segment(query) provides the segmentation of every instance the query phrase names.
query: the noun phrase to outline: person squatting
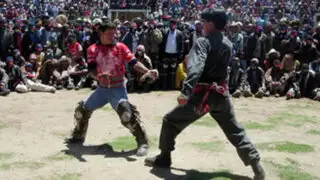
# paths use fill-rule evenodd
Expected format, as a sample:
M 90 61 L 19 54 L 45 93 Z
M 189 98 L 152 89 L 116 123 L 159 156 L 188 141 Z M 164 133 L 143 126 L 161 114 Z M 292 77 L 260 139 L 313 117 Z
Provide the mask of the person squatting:
M 100 41 L 97 43 L 90 46 L 87 53 L 88 59 L 88 70 L 91 75 L 98 80 L 99 84 L 95 91 L 84 101 L 80 101 L 77 107 L 76 107 L 74 116 L 76 121 L 76 125 L 72 133 L 71 137 L 67 139 L 67 143 L 82 143 L 85 141 L 89 120 L 93 112 L 107 104 L 110 103 L 112 107 L 118 114 L 123 125 L 128 128 L 135 138 L 138 146 L 137 155 L 142 156 L 146 155 L 148 151 L 148 140 L 146 132 L 141 121 L 137 107 L 129 102 L 125 85 L 126 84 L 125 73 L 125 63 L 140 73 L 146 75 L 153 80 L 158 78 L 158 74 L 157 70 L 149 70 L 140 62 L 136 59 L 133 53 L 129 50 L 127 46 L 122 43 L 115 40 L 114 36 L 116 28 L 114 24 L 110 22 L 103 22 L 99 27 L 99 31 Z

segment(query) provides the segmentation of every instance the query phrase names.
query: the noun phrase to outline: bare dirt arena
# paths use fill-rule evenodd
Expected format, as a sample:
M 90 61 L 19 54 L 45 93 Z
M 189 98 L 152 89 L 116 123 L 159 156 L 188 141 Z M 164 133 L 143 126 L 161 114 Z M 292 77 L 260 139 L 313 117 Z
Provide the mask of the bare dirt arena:
M 154 169 L 144 166 L 144 158 L 136 157 L 134 153 L 135 143 L 128 130 L 122 126 L 118 117 L 109 105 L 95 112 L 90 120 L 86 143 L 82 146 L 66 146 L 63 142 L 73 128 L 73 113 L 76 103 L 90 94 L 89 90 L 76 91 L 59 91 L 55 94 L 36 93 L 20 94 L 13 93 L 6 97 L 0 97 L 0 180 L 7 180 L 147 180 L 167 179 L 177 180 L 244 179 L 251 179 L 252 175 L 251 169 L 243 165 L 238 157 L 234 148 L 228 141 L 219 127 L 210 117 L 206 116 L 186 129 L 177 139 L 177 148 L 173 155 L 173 167 L 170 171 L 163 169 Z M 272 97 L 263 99 L 247 98 L 233 99 L 237 118 L 247 129 L 247 132 L 260 151 L 267 174 L 267 180 L 313 180 L 320 179 L 320 103 L 306 99 L 287 101 L 282 98 L 278 99 Z M 176 97 L 179 92 L 154 92 L 145 94 L 129 94 L 130 101 L 138 106 L 144 121 L 152 146 L 149 155 L 155 155 L 159 152 L 157 148 L 162 116 L 176 105 Z

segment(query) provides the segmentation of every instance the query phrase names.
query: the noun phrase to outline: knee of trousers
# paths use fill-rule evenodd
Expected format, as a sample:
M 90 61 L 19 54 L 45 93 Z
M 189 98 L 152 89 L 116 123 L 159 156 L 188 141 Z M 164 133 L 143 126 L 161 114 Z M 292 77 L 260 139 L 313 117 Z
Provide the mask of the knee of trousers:
M 122 125 L 129 129 L 131 133 L 134 133 L 137 127 L 141 125 L 140 115 L 136 107 L 137 106 L 135 106 L 127 101 L 124 101 L 120 102 L 116 110 L 120 118 L 121 122 Z
M 128 101 L 123 101 L 121 102 L 120 102 L 116 110 L 120 118 L 122 124 L 127 124 L 131 121 L 132 117 L 132 114 L 130 105 Z
M 93 111 L 92 111 L 85 109 L 84 105 L 84 101 L 80 101 L 75 109 L 75 112 L 74 117 L 79 125 L 80 124 L 83 122 L 87 122 L 91 116 Z

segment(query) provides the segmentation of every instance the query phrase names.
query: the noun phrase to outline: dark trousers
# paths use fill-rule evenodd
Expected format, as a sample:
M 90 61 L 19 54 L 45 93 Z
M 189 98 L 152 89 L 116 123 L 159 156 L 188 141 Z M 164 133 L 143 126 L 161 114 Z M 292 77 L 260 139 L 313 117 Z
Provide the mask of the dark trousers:
M 239 156 L 245 165 L 249 165 L 251 161 L 256 160 L 260 160 L 259 154 L 254 146 L 246 134 L 244 129 L 241 124 L 237 122 L 235 115 L 233 106 L 230 101 L 229 97 L 225 97 L 216 93 L 210 93 L 208 101 L 210 105 L 210 114 L 217 122 L 224 132 L 228 139 L 233 145 L 236 149 Z M 192 103 L 188 103 L 190 104 L 176 106 L 172 111 L 165 115 L 162 126 L 160 138 L 160 143 L 159 148 L 163 151 L 173 151 L 175 143 L 175 138 L 188 126 L 203 116 L 197 114 L 194 110 Z
M 147 55 L 149 55 L 151 60 L 153 69 L 158 69 L 159 67 L 159 53 L 151 53 L 151 52 Z
M 178 55 L 176 54 L 168 54 L 166 53 L 162 61 L 162 67 L 160 67 L 160 82 L 162 87 L 160 88 L 163 90 L 174 90 L 175 88 L 176 71 L 177 67 L 178 59 Z

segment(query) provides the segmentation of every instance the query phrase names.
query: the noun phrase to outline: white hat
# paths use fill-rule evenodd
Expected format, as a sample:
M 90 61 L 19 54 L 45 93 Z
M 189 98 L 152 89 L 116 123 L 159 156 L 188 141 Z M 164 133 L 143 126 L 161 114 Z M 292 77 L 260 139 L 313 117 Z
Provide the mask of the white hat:
M 102 22 L 103 21 L 99 18 L 97 18 L 93 20 L 93 24 L 96 25 L 97 24 L 101 24 Z

